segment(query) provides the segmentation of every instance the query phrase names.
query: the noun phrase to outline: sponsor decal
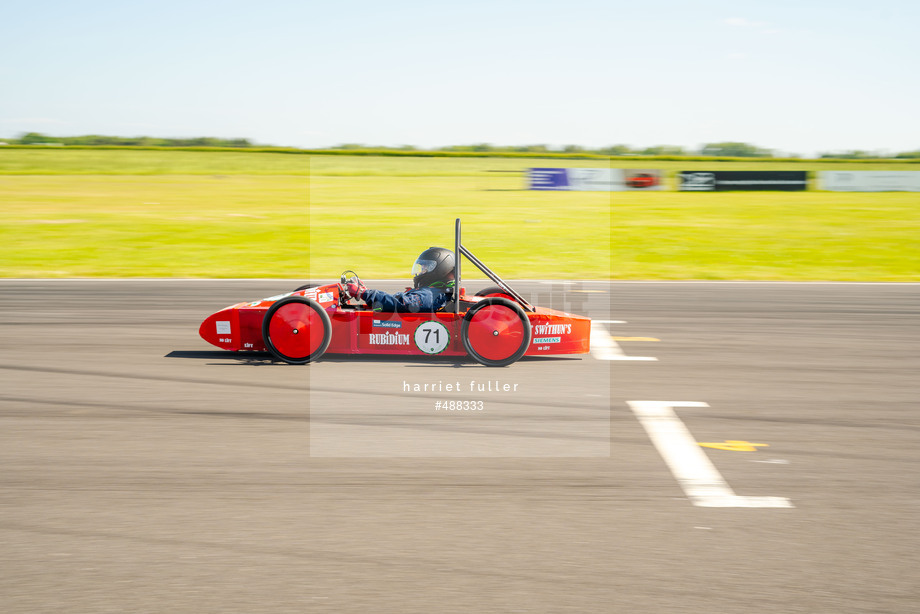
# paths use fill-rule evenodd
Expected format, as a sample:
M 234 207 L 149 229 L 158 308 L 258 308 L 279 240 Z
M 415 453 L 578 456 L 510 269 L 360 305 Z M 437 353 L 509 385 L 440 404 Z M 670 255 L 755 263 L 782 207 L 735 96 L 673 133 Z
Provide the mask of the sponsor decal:
M 374 319 L 372 325 L 376 328 L 391 328 L 398 329 L 402 327 L 402 322 L 398 321 L 394 321 Z
M 334 297 L 333 293 L 329 292 L 319 293 L 317 301 L 321 303 L 333 301 L 333 297 Z
M 572 324 L 538 324 L 533 327 L 535 335 L 548 335 L 571 334 Z
M 920 191 L 920 171 L 820 171 L 818 175 L 822 189 L 833 191 L 851 191 L 870 192 L 893 191 Z
M 216 334 L 220 335 L 225 334 L 231 334 L 231 326 L 229 321 L 216 321 Z
M 404 334 L 392 333 L 388 331 L 385 333 L 375 333 L 369 334 L 369 343 L 372 345 L 409 345 L 409 334 Z
M 805 171 L 686 171 L 678 174 L 680 182 L 678 189 L 682 191 L 718 191 L 735 190 L 786 191 L 801 191 L 807 189 L 807 175 Z
M 418 325 L 413 336 L 416 347 L 421 351 L 427 354 L 438 354 L 444 351 L 448 347 L 450 340 L 450 332 L 444 324 L 436 321 L 427 321 Z
M 254 301 L 248 304 L 248 306 L 253 307 L 259 306 L 260 305 L 262 301 L 260 300 L 256 300 L 258 301 Z
M 569 190 L 569 183 L 567 170 L 563 168 L 532 168 L 528 170 L 529 185 L 529 189 L 534 190 Z
M 536 344 L 561 343 L 561 337 L 541 337 L 539 338 L 534 338 L 533 343 Z
M 622 172 L 620 169 L 598 168 L 570 168 L 568 171 L 570 190 L 583 191 L 612 191 L 620 189 L 616 184 L 622 181 Z
M 711 191 L 715 189 L 715 174 L 711 172 L 684 172 L 679 174 L 680 182 L 679 189 L 683 191 Z

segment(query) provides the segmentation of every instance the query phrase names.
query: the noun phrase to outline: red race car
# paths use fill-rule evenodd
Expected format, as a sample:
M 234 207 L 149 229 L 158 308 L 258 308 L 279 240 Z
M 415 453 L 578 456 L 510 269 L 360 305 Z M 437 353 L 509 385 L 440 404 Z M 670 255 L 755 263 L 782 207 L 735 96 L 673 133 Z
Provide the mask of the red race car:
M 363 301 L 350 297 L 345 290 L 347 284 L 361 282 L 351 270 L 343 273 L 340 282 L 314 287 L 302 287 L 292 292 L 228 307 L 208 317 L 200 326 L 199 333 L 204 340 L 220 348 L 233 351 L 269 351 L 276 359 L 293 364 L 304 364 L 317 360 L 326 352 L 340 354 L 470 356 L 483 365 L 499 367 L 509 365 L 523 356 L 589 353 L 590 318 L 531 305 L 465 248 L 460 241 L 460 219 L 455 226 L 454 279 L 458 300 L 450 300 L 439 311 L 431 313 L 375 312 Z M 497 285 L 468 297 L 461 286 L 460 265 L 462 254 Z

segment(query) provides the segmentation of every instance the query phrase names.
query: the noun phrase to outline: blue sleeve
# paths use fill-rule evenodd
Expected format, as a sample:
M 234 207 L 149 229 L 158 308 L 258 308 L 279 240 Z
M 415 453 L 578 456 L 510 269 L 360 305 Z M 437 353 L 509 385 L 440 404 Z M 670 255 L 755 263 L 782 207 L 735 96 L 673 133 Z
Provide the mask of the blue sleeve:
M 414 313 L 429 312 L 437 312 L 446 302 L 448 297 L 445 292 L 428 288 L 422 288 L 401 293 L 391 294 L 378 290 L 368 290 L 363 293 L 362 297 L 374 311 L 389 312 L 410 312 Z
M 379 290 L 369 289 L 362 293 L 361 297 L 373 311 L 392 312 L 398 311 L 398 304 L 395 296 Z

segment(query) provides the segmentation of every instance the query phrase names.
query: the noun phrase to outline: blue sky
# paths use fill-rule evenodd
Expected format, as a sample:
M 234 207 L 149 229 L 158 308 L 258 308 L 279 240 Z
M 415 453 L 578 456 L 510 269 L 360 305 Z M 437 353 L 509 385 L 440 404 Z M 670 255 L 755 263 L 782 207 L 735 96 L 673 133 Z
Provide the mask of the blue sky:
M 314 147 L 350 142 L 428 147 L 476 142 L 599 146 L 622 143 L 637 146 L 672 144 L 693 148 L 707 142 L 734 140 L 803 155 L 846 148 L 895 151 L 920 150 L 920 35 L 920 3 L 908 1 L 678 1 L 381 2 L 93 1 L 70 2 L 35 0 L 0 4 L 0 138 L 32 130 L 57 135 L 87 134 L 246 137 L 261 143 Z

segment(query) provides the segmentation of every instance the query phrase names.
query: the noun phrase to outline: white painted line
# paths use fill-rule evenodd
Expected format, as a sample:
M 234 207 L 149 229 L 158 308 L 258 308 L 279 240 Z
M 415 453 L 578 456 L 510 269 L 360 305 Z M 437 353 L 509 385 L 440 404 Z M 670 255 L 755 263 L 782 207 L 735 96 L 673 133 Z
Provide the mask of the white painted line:
M 691 408 L 710 407 L 705 402 L 627 401 L 629 405 L 689 499 L 695 506 L 708 507 L 788 508 L 794 507 L 787 497 L 756 497 L 736 495 L 712 463 L 675 412 L 674 407 Z
M 610 336 L 606 329 L 597 321 L 592 321 L 590 341 L 590 351 L 593 357 L 598 360 L 639 361 L 657 361 L 657 357 L 637 356 L 627 356 L 616 341 Z
M 592 320 L 592 323 L 607 324 L 624 324 L 628 323 L 626 321 L 618 320 Z

